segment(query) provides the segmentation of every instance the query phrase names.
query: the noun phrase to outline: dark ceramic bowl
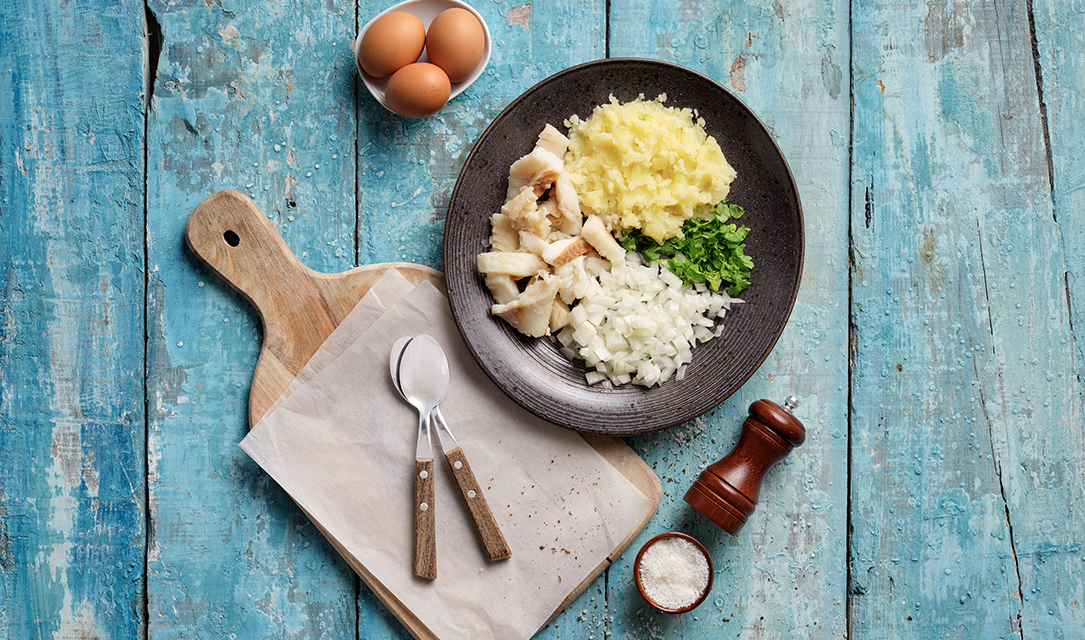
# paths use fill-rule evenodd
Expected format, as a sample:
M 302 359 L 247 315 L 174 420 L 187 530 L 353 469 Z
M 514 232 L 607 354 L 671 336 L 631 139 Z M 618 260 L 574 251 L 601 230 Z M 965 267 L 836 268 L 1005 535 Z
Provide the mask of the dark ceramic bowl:
M 783 155 L 764 124 L 732 93 L 703 75 L 669 63 L 635 59 L 608 59 L 573 67 L 544 80 L 513 101 L 487 128 L 466 160 L 451 198 L 444 240 L 444 268 L 452 313 L 469 350 L 489 377 L 511 398 L 543 419 L 587 434 L 625 436 L 658 430 L 686 422 L 717 406 L 738 389 L 765 360 L 785 327 L 799 288 L 804 252 L 803 218 L 797 187 Z M 586 384 L 584 366 L 565 359 L 550 340 L 527 338 L 490 313 L 492 298 L 476 268 L 476 256 L 488 250 L 491 217 L 504 203 L 510 164 L 532 150 L 539 133 L 547 122 L 565 132 L 564 121 L 574 113 L 585 120 L 596 106 L 614 97 L 625 103 L 642 94 L 649 100 L 666 92 L 666 106 L 694 108 L 704 120 L 707 133 L 715 137 L 737 174 L 728 197 L 746 211 L 740 222 L 750 228 L 745 251 L 755 261 L 751 284 L 740 296 L 747 303 L 733 306 L 724 319 L 724 334 L 695 348 L 683 381 L 670 380 L 653 388 L 627 385 L 610 389 Z
M 711 555 L 700 541 L 687 534 L 679 532 L 666 532 L 651 538 L 639 551 L 633 564 L 634 581 L 640 595 L 651 607 L 662 613 L 675 614 L 686 613 L 696 608 L 705 601 L 713 586 L 714 568 Z M 704 590 L 696 600 L 687 606 L 674 609 L 665 607 L 657 603 L 647 593 L 643 585 L 641 567 L 644 554 L 652 545 L 664 539 L 675 537 L 685 539 L 693 544 L 704 556 L 708 565 L 708 580 Z

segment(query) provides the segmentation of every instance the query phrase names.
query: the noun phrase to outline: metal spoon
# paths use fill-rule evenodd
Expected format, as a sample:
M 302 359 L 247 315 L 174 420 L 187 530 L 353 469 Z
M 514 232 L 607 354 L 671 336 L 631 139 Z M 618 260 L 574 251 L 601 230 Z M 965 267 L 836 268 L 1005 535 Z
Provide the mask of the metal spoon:
M 511 551 L 500 530 L 489 506 L 460 446 L 453 436 L 439 408 L 435 406 L 430 415 L 431 419 L 437 426 L 437 431 L 442 448 L 467 504 L 490 561 L 511 557 Z M 390 373 L 395 387 L 404 395 L 401 383 L 403 354 L 411 338 L 401 338 L 394 344 L 390 357 Z M 416 339 L 430 342 L 433 349 L 428 356 L 437 358 L 439 362 L 434 368 L 448 371 L 447 359 L 439 344 L 431 336 L 423 335 Z
M 414 540 L 415 544 L 414 573 L 417 577 L 436 579 L 436 555 L 433 462 L 430 434 L 431 413 L 444 396 L 447 390 L 449 377 L 447 364 L 441 369 L 433 350 L 433 344 L 421 336 L 408 341 L 399 359 L 398 376 L 401 394 L 419 411 L 419 423 L 416 450 L 414 492 L 415 523 Z

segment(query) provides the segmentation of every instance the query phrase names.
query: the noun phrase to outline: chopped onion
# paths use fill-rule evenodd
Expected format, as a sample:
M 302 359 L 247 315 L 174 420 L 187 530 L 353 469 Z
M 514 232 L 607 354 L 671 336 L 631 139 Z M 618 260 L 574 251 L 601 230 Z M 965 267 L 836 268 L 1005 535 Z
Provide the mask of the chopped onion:
M 627 253 L 626 260 L 598 273 L 592 297 L 580 300 L 569 312 L 570 325 L 561 330 L 556 336 L 562 354 L 569 358 L 582 360 L 588 368 L 586 378 L 589 384 L 617 385 L 631 383 L 646 386 L 661 384 L 673 377 L 683 379 L 695 345 L 719 336 L 723 329 L 719 321 L 732 304 L 743 302 L 724 293 L 712 292 L 702 284 L 690 288 L 661 264 L 646 264 L 636 253 Z

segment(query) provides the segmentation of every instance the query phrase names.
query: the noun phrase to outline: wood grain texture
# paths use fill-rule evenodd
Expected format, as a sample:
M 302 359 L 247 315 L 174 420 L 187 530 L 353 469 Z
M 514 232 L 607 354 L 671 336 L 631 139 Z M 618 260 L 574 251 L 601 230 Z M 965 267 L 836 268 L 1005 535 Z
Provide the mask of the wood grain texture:
M 440 268 L 445 217 L 454 183 L 471 148 L 488 125 L 513 98 L 551 74 L 574 64 L 605 57 L 606 13 L 605 3 L 584 3 L 573 0 L 539 3 L 502 0 L 495 2 L 471 2 L 487 23 L 494 46 L 489 66 L 477 82 L 434 117 L 423 120 L 405 120 L 387 112 L 359 85 L 358 98 L 358 263 L 404 261 Z M 566 611 L 556 617 L 537 637 L 583 639 L 586 627 L 601 635 L 607 623 L 605 578 L 600 578 Z M 363 637 L 405 639 L 410 637 L 388 612 L 363 587 L 359 624 Z M 389 5 L 372 0 L 358 2 L 359 27 Z
M 1077 53 L 1085 47 L 1085 4 L 1080 0 L 1032 0 L 1033 36 L 1037 47 L 1037 87 L 1042 90 L 1042 105 L 1046 119 L 1052 186 L 1053 214 L 1061 239 L 1060 247 L 1064 255 L 1066 274 L 1066 284 L 1078 371 L 1085 365 L 1085 340 L 1081 339 L 1085 321 L 1085 225 L 1081 217 L 1085 209 L 1085 159 L 1080 152 L 1081 141 L 1085 139 L 1085 60 Z
M 143 407 L 143 147 L 142 2 L 22 2 L 6 0 L 0 6 L 0 256 L 0 638 L 139 638 L 145 625 L 143 610 L 145 516 Z
M 611 56 L 641 56 L 672 61 L 702 72 L 735 93 L 761 117 L 779 143 L 794 174 L 803 206 L 808 256 L 798 297 L 789 325 L 771 355 L 741 390 L 714 410 L 683 426 L 631 440 L 635 447 L 663 479 L 666 494 L 658 515 L 611 572 L 608 584 L 612 638 L 659 637 L 706 638 L 730 637 L 827 638 L 845 636 L 847 479 L 847 229 L 844 204 L 847 198 L 849 114 L 848 75 L 848 2 L 833 1 L 785 3 L 763 1 L 722 3 L 710 8 L 695 2 L 611 2 Z M 759 506 L 736 538 L 725 533 L 681 501 L 700 470 L 732 450 L 751 403 L 764 397 L 779 403 L 793 393 L 800 401 L 796 414 L 807 428 L 807 442 L 767 474 Z M 699 609 L 682 617 L 656 614 L 637 595 L 631 571 L 636 549 L 654 534 L 675 529 L 695 536 L 709 549 L 715 564 L 714 591 Z M 739 179 L 758 179 L 736 167 Z
M 491 561 L 504 559 L 511 556 L 511 551 L 505 539 L 477 480 L 461 447 L 444 453 L 461 491 L 488 557 Z
M 915 637 L 1076 637 L 1085 629 L 1080 548 L 1085 526 L 1078 507 L 1085 495 L 1081 396 L 1070 339 L 1063 259 L 1053 213 L 1026 2 L 909 4 L 872 2 L 858 4 L 853 12 L 855 102 L 852 209 L 853 272 L 852 575 L 851 629 L 857 636 L 904 635 Z
M 1085 309 L 1085 125 L 1084 0 L 931 0 L 913 4 L 885 0 L 518 2 L 475 3 L 494 34 L 494 59 L 482 80 L 435 118 L 408 122 L 387 114 L 357 84 L 349 46 L 358 27 L 388 3 L 315 0 L 176 0 L 0 1 L 0 464 L 0 639 L 271 637 L 405 639 L 410 636 L 291 502 L 236 446 L 247 428 L 248 385 L 262 342 L 258 319 L 245 299 L 217 280 L 182 243 L 184 221 L 201 200 L 223 187 L 251 195 L 304 265 L 331 274 L 369 263 L 406 260 L 439 269 L 444 214 L 456 175 L 479 133 L 514 96 L 554 71 L 608 54 L 671 60 L 703 72 L 738 94 L 771 127 L 795 174 L 804 206 L 808 256 L 798 303 L 776 351 L 740 392 L 702 419 L 630 442 L 665 480 L 665 501 L 647 531 L 539 638 L 992 638 L 1081 637 L 1085 599 L 1082 557 L 1085 442 L 1082 418 Z M 757 511 L 737 538 L 730 538 L 687 508 L 680 498 L 701 469 L 731 450 L 751 401 L 796 395 L 809 440 L 769 473 Z M 675 529 L 695 534 L 713 553 L 716 585 L 706 604 L 684 617 L 656 614 L 641 602 L 632 584 L 631 557 L 649 535 Z M 163 46 L 143 48 L 145 14 Z
M 149 507 L 154 526 L 148 562 L 149 633 L 165 637 L 235 637 L 354 638 L 357 578 L 293 502 L 237 447 L 247 430 L 249 385 L 262 339 L 257 318 L 248 302 L 230 289 L 185 248 L 183 230 L 187 217 L 205 197 L 225 187 L 251 194 L 302 263 L 315 270 L 334 273 L 354 267 L 354 71 L 350 51 L 355 11 L 349 3 L 283 0 L 268 2 L 151 1 L 148 7 L 161 26 L 162 44 L 149 116 L 148 183 L 148 255 L 151 273 L 148 293 Z
M 1039 419 L 1050 420 L 1040 437 L 1019 435 L 1011 452 L 1012 462 L 1020 462 L 1024 477 L 1016 489 L 1013 513 L 1025 515 L 1014 520 L 1014 535 L 1021 535 L 1019 549 L 1032 555 L 1022 566 L 1025 584 L 1037 585 L 1024 593 L 1028 614 L 1022 625 L 1024 633 L 1070 634 L 1074 628 L 1085 629 L 1085 581 L 1082 577 L 1080 551 L 1085 532 L 1080 501 L 1085 494 L 1085 477 L 1079 472 L 1085 461 L 1085 420 L 1082 415 L 1082 336 L 1085 275 L 1085 259 L 1080 240 L 1084 235 L 1081 178 L 1085 166 L 1081 151 L 1085 84 L 1085 69 L 1080 56 L 1067 56 L 1068 47 L 1080 50 L 1085 19 L 1085 4 L 1079 1 L 1029 3 L 1033 42 L 1038 42 L 1036 80 L 1046 109 L 1040 112 L 1047 122 L 1049 167 L 1052 192 L 1053 243 L 1044 248 L 1054 254 L 1051 261 L 1066 270 L 1062 277 L 1066 287 L 1065 300 L 1053 291 L 1049 300 L 1053 334 L 1044 342 L 1064 353 L 1071 342 L 1077 358 L 1058 358 L 1059 369 L 1031 375 L 1034 392 L 1045 409 Z M 1053 274 L 1047 274 L 1057 288 L 1058 266 Z M 1038 321 L 1044 312 L 1038 309 L 1029 320 Z M 1048 398 L 1039 394 L 1050 389 Z M 1050 475 L 1056 470 L 1064 475 Z
M 437 564 L 436 547 L 434 489 L 433 459 L 415 459 L 414 492 L 414 575 L 432 580 L 437 578 Z
M 302 370 L 324 341 L 375 283 L 392 267 L 416 284 L 426 280 L 443 289 L 443 278 L 437 270 L 405 263 L 385 263 L 363 266 L 333 274 L 316 272 L 299 261 L 257 205 L 248 196 L 227 188 L 210 195 L 201 202 L 189 217 L 185 226 L 185 241 L 191 251 L 217 275 L 228 283 L 251 303 L 260 315 L 263 338 L 249 394 L 249 425 L 254 426 Z

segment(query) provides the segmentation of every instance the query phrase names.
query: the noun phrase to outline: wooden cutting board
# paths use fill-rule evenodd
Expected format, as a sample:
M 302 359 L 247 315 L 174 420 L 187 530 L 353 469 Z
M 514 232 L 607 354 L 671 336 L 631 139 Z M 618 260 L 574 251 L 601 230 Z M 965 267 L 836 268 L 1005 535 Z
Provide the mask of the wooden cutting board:
M 206 198 L 191 214 L 185 227 L 185 241 L 198 258 L 255 306 L 263 323 L 264 338 L 252 381 L 249 402 L 250 428 L 257 423 L 299 373 L 329 335 L 388 269 L 394 268 L 415 284 L 428 280 L 444 292 L 443 275 L 435 269 L 408 263 L 385 263 L 363 266 L 333 275 L 312 271 L 297 259 L 265 215 L 251 199 L 235 190 L 222 190 Z M 632 532 L 611 551 L 604 562 L 570 593 L 550 618 L 557 615 L 619 557 L 648 522 L 661 501 L 662 489 L 659 479 L 636 453 L 620 439 L 581 435 L 584 440 L 646 496 L 652 507 Z M 309 518 L 377 596 L 416 638 L 434 638 L 425 625 L 361 564 L 352 558 L 320 523 Z

